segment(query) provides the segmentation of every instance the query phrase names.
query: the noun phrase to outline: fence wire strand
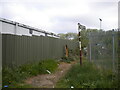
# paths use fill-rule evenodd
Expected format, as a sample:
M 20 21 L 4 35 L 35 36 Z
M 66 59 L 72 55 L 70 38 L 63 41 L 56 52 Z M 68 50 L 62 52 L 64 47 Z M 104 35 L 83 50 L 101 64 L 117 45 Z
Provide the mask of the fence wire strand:
M 101 31 L 89 32 L 88 36 L 89 40 L 88 51 L 88 57 L 90 61 L 94 63 L 98 66 L 100 66 L 106 69 L 110 69 L 114 71 L 118 70 L 117 69 L 118 59 L 117 49 L 118 51 L 117 47 L 118 49 L 118 31 L 105 31 L 99 30 Z

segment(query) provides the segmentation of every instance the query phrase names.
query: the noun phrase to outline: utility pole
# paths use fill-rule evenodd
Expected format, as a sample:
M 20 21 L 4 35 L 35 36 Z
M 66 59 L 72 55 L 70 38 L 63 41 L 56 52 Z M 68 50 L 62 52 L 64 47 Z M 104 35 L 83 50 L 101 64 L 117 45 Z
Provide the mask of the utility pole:
M 79 43 L 80 55 L 80 65 L 82 65 L 82 55 L 81 42 L 81 36 L 80 31 L 81 33 L 81 26 L 82 26 L 79 22 L 78 24 L 78 33 Z

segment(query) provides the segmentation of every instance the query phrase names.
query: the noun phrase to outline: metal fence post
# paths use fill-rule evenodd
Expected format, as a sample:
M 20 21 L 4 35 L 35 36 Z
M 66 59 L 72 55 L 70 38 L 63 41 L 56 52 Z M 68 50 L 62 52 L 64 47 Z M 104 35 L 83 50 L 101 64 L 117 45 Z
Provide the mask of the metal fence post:
M 90 60 L 91 62 L 91 35 L 89 31 L 89 50 Z
M 2 35 L 0 31 L 0 82 L 2 82 Z M 0 90 L 2 86 L 2 83 L 0 83 Z
M 113 46 L 112 44 L 113 52 L 112 54 L 114 55 L 112 55 L 113 65 L 113 72 L 115 69 L 115 54 L 114 41 L 114 29 L 111 31 L 113 31 L 112 36 L 112 40 Z

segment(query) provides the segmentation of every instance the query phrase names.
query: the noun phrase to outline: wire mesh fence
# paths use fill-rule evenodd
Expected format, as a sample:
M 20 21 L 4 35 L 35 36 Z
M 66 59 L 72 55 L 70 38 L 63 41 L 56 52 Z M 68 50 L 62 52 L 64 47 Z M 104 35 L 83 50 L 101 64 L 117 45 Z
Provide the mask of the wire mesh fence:
M 118 56 L 117 52 L 118 48 L 117 50 L 118 46 L 118 32 L 117 30 L 113 31 L 113 30 L 108 31 L 104 31 L 100 30 L 101 31 L 97 31 L 89 32 L 88 37 L 89 41 L 88 50 L 88 56 L 90 61 L 94 63 L 98 66 L 100 66 L 106 69 L 110 69 L 114 71 L 118 70 L 117 69 Z

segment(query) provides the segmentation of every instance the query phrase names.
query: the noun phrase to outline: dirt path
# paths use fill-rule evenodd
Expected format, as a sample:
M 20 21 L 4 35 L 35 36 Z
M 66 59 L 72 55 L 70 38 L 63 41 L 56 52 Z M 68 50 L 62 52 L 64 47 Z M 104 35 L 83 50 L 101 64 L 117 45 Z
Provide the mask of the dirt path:
M 40 75 L 33 77 L 29 78 L 24 82 L 27 84 L 29 84 L 37 88 L 54 88 L 54 87 L 59 79 L 65 75 L 70 68 L 70 67 L 76 63 L 77 63 L 75 60 L 74 62 L 68 63 L 61 62 L 58 67 L 57 71 L 56 72 L 51 74 L 46 74 Z

